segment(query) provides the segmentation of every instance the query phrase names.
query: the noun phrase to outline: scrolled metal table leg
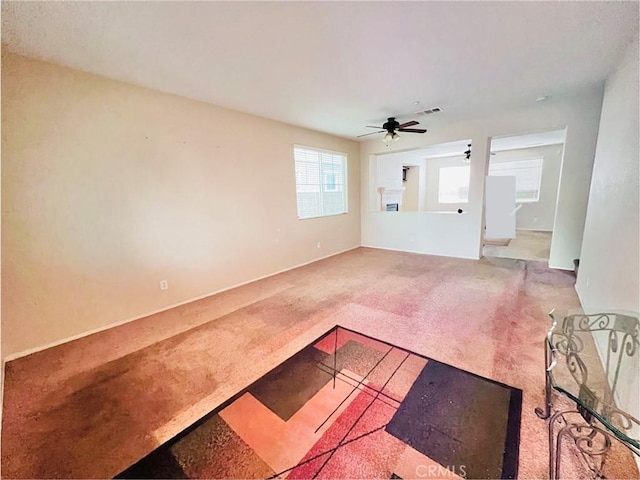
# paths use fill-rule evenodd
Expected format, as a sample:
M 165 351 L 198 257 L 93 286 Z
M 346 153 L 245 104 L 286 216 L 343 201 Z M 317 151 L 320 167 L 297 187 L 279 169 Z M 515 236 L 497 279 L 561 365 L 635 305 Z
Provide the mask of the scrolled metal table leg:
M 552 408 L 552 401 L 551 382 L 549 370 L 550 366 L 549 359 L 550 349 L 548 341 L 545 339 L 544 344 L 545 342 L 545 404 L 544 411 L 542 408 L 538 407 L 535 408 L 535 412 L 538 417 L 542 419 L 546 419 L 550 417 Z
M 561 456 L 561 446 L 563 438 L 568 438 L 572 441 L 593 475 L 594 479 L 605 479 L 603 471 L 607 453 L 611 447 L 610 435 L 602 429 L 594 425 L 585 423 L 578 411 L 565 411 L 555 413 L 549 421 L 549 478 L 555 480 L 559 479 Z M 570 415 L 578 415 L 580 419 L 576 422 L 571 422 L 566 419 Z M 562 425 L 558 433 L 554 436 L 554 427 L 556 423 Z
M 549 479 L 555 480 L 558 478 L 559 464 L 560 435 L 562 431 L 559 433 L 557 437 L 554 436 L 554 424 L 558 421 L 563 422 L 566 426 L 566 422 L 563 416 L 564 412 L 556 412 L 551 418 L 548 425 L 549 431 Z

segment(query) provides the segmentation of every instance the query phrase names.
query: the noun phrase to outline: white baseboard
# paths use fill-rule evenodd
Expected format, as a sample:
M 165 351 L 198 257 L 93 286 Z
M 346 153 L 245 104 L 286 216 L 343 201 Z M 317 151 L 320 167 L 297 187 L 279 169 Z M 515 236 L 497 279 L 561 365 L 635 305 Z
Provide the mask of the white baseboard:
M 558 270 L 569 271 L 573 272 L 574 270 L 574 268 L 569 268 L 560 266 L 556 266 L 549 264 L 548 263 L 549 268 Z
M 579 300 L 579 302 L 584 313 L 585 312 L 586 313 L 585 305 L 582 298 L 577 282 L 574 285 L 574 289 Z
M 363 244 L 362 247 L 384 250 L 402 252 L 407 253 L 411 253 L 425 255 L 439 256 L 451 258 L 459 258 L 464 259 L 479 260 L 480 258 L 479 256 L 475 257 L 469 256 L 454 255 L 450 255 L 439 253 L 433 253 L 421 251 L 409 250 L 384 247 Z
M 25 350 L 20 352 L 7 355 L 3 360 L 3 373 L 5 364 L 10 361 L 57 346 L 97 333 L 141 319 L 153 315 L 199 300 L 236 288 L 258 281 L 325 259 L 359 248 L 361 246 L 356 246 L 321 257 L 312 260 L 243 282 L 209 293 L 182 301 L 165 307 L 130 318 L 112 323 L 71 336 L 43 345 Z

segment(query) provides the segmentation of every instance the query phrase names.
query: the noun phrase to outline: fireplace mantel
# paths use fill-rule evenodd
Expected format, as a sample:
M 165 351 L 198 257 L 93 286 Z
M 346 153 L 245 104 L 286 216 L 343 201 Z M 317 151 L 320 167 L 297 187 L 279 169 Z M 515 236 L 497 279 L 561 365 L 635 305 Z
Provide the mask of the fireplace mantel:
M 391 188 L 382 186 L 377 188 L 377 190 L 380 195 L 380 209 L 383 211 L 387 210 L 387 204 L 398 204 L 398 206 L 402 206 L 402 200 L 405 189 L 405 187 L 395 188 Z

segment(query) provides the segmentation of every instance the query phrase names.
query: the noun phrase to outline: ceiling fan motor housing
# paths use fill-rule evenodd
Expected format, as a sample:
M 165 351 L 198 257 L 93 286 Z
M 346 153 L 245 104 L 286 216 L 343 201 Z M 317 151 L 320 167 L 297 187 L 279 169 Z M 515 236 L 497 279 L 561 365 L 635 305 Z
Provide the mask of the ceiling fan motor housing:
M 399 132 L 420 133 L 426 133 L 427 129 L 408 128 L 419 124 L 419 122 L 414 120 L 401 124 L 393 117 L 389 117 L 382 127 L 374 126 L 367 125 L 367 128 L 374 128 L 380 131 L 357 136 L 358 138 L 386 131 L 387 135 L 391 135 L 391 138 L 397 139 L 398 137 L 396 130 Z
M 392 133 L 398 128 L 400 124 L 395 119 L 395 117 L 389 117 L 387 122 L 384 123 L 382 127 L 390 133 Z

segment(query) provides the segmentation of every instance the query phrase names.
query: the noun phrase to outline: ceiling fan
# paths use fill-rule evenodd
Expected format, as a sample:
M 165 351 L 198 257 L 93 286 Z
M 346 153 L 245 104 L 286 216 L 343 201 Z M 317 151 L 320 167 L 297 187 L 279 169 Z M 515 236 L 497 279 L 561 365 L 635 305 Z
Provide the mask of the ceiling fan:
M 367 126 L 367 128 L 375 128 L 379 131 L 361 135 L 360 134 L 357 138 L 379 133 L 387 132 L 383 139 L 384 142 L 387 143 L 392 140 L 397 140 L 399 137 L 397 131 L 401 132 L 418 133 L 427 133 L 426 129 L 407 128 L 419 124 L 419 122 L 414 120 L 401 124 L 393 117 L 389 117 L 382 127 L 374 126 Z

